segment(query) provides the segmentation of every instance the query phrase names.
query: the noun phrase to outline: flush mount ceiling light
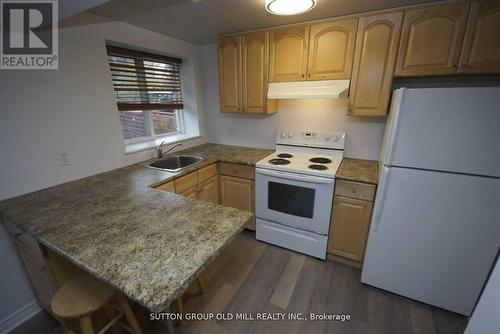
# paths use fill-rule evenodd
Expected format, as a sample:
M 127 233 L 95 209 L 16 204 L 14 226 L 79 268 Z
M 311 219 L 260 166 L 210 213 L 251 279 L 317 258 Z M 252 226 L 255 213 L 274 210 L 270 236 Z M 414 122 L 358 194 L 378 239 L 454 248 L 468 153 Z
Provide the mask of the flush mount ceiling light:
M 317 0 L 266 0 L 266 7 L 267 11 L 273 14 L 278 15 L 294 15 L 298 14 L 303 13 L 310 10 L 315 7 Z

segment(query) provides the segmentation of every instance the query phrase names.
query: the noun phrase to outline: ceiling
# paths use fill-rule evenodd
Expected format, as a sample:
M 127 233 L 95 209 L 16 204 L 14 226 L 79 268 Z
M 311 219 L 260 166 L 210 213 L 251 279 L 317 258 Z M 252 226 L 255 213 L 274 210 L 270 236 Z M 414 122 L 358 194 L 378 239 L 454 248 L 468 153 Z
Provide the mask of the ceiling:
M 112 0 L 90 10 L 92 12 L 116 20 L 121 21 L 193 43 L 204 44 L 215 42 L 219 34 L 243 31 L 311 20 L 384 9 L 420 3 L 432 2 L 428 0 L 319 0 L 314 9 L 301 15 L 289 16 L 278 16 L 268 13 L 265 9 L 265 0 L 129 0 Z

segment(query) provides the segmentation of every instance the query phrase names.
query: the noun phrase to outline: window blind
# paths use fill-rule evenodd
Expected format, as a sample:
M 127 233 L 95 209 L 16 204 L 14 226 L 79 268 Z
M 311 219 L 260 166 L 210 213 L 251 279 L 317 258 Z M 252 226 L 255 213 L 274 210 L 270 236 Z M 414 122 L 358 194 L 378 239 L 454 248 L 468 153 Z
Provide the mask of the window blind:
M 182 62 L 180 59 L 122 48 L 110 46 L 107 46 L 108 59 L 111 70 L 115 94 L 117 101 L 119 111 L 142 110 L 179 110 L 183 108 L 181 92 L 181 86 L 180 71 Z

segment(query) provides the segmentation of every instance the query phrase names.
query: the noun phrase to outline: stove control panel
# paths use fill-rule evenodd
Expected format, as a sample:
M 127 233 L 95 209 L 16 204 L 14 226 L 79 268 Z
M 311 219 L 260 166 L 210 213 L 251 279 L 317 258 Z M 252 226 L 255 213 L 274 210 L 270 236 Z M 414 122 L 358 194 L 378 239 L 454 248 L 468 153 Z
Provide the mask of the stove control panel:
M 345 140 L 346 134 L 343 132 L 328 132 L 306 131 L 278 130 L 276 137 L 276 144 L 289 145 L 302 146 L 326 148 L 339 149 L 344 149 Z

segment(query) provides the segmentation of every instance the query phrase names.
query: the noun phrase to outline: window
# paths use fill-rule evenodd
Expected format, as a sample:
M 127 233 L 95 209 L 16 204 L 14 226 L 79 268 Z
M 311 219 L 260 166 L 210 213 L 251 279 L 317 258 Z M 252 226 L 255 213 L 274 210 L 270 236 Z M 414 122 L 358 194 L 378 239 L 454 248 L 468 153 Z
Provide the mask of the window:
M 121 121 L 123 137 L 127 144 L 150 140 L 154 138 L 183 132 L 182 113 L 183 105 L 181 91 L 181 82 L 180 78 L 181 60 L 174 58 L 110 46 L 107 46 L 108 58 L 111 70 L 115 94 Z

